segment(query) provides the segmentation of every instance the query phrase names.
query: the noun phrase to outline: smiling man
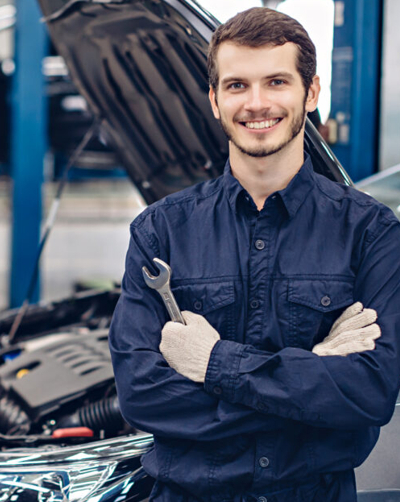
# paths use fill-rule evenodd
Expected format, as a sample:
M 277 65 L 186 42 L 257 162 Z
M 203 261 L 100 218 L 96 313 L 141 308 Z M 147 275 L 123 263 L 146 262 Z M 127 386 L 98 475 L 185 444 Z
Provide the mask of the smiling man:
M 253 47 L 226 41 L 219 45 L 217 54 L 212 44 L 210 55 L 214 53 L 214 60 L 210 58 L 210 99 L 215 117 L 220 121 L 222 127 L 230 141 L 230 162 L 233 174 L 250 193 L 261 210 L 267 196 L 274 191 L 285 188 L 304 162 L 303 143 L 306 112 L 316 110 L 320 87 L 318 76 L 314 75 L 310 81 L 304 82 L 297 68 L 298 46 L 291 41 L 281 45 L 264 45 Z M 254 183 L 253 191 L 248 185 Z
M 306 111 L 313 111 L 316 106 L 319 89 L 319 80 L 316 75 L 308 88 L 308 96 L 296 67 L 297 55 L 297 46 L 291 42 L 280 46 L 263 46 L 258 48 L 239 46 L 232 42 L 226 42 L 219 48 L 217 61 L 220 78 L 210 89 L 210 99 L 215 116 L 219 119 L 224 131 L 234 147 L 234 151 L 238 150 L 246 155 L 259 158 L 266 157 L 280 151 L 300 135 L 300 140 L 304 124 Z M 220 106 L 217 101 L 216 92 L 219 92 Z M 277 126 L 285 119 L 283 128 Z M 278 129 L 278 136 L 271 133 Z
M 121 294 L 110 329 L 110 343 L 121 410 L 128 423 L 154 434 L 154 447 L 141 459 L 145 470 L 157 480 L 149 500 L 156 502 L 356 502 L 354 469 L 365 460 L 377 440 L 379 429 L 392 415 L 399 387 L 400 339 L 400 264 L 398 258 L 400 224 L 390 210 L 366 195 L 317 175 L 303 149 L 305 116 L 317 106 L 320 82 L 316 73 L 315 48 L 302 26 L 290 17 L 266 8 L 253 8 L 236 16 L 215 31 L 209 50 L 210 103 L 229 140 L 229 156 L 223 176 L 168 197 L 147 208 L 131 225 L 131 236 Z M 144 285 L 141 267 L 150 266 L 155 256 L 169 263 L 173 270 L 173 289 L 187 324 L 168 322 L 167 313 L 157 293 Z

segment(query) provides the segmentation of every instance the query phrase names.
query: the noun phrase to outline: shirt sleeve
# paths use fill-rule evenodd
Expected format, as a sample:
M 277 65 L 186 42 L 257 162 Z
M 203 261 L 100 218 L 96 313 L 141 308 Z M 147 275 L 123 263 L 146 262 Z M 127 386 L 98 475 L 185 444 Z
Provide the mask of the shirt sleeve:
M 151 271 L 153 257 L 157 256 L 167 262 L 169 257 L 161 250 L 161 257 L 159 246 L 154 237 L 143 229 L 131 228 L 131 238 L 126 260 L 126 269 L 122 284 L 122 293 L 115 310 L 110 330 L 109 341 L 121 412 L 125 420 L 131 425 L 139 429 L 159 436 L 208 441 L 230 437 L 243 433 L 275 430 L 282 427 L 282 421 L 279 417 L 267 416 L 239 403 L 235 404 L 221 400 L 217 396 L 208 394 L 202 384 L 196 383 L 179 374 L 169 366 L 160 352 L 161 330 L 167 319 L 167 312 L 158 293 L 148 288 L 143 279 L 142 266 L 146 265 Z
M 244 404 L 249 407 L 316 426 L 351 430 L 373 425 L 381 426 L 387 423 L 393 414 L 400 383 L 400 261 L 399 257 L 400 235 L 400 222 L 385 218 L 379 234 L 366 233 L 355 282 L 354 299 L 377 311 L 382 335 L 377 341 L 375 350 L 341 356 L 319 356 L 303 349 L 287 347 L 274 354 L 263 352 L 251 346 L 224 340 L 218 341 L 212 352 L 206 376 L 205 389 L 211 394 L 217 393 L 227 402 Z

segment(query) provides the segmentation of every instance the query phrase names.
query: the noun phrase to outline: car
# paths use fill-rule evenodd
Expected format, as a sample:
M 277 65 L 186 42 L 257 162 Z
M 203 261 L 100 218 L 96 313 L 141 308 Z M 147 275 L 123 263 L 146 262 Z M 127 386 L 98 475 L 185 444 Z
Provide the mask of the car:
M 400 500 L 400 466 L 398 457 L 400 426 L 400 398 L 398 398 L 393 416 L 389 424 L 382 428 L 378 443 L 365 463 L 357 469 L 357 481 L 362 497 L 366 502 Z M 370 195 L 391 208 L 395 215 L 400 219 L 400 165 L 397 165 L 361 180 L 355 184 L 356 188 Z
M 14 337 L 8 335 L 19 313 L 16 309 L 0 313 L 1 350 L 0 384 L 0 500 L 29 501 L 146 502 L 154 481 L 140 467 L 140 456 L 152 446 L 152 434 L 135 430 L 124 422 L 119 410 L 107 341 L 109 323 L 121 289 L 117 285 L 106 291 L 78 291 L 71 297 L 55 302 L 29 306 Z M 208 90 L 206 56 L 209 39 L 219 22 L 192 0 L 121 0 L 95 2 L 39 0 L 42 11 L 58 53 L 65 61 L 74 84 L 91 109 L 97 125 L 118 154 L 130 178 L 148 204 L 191 184 L 218 176 L 222 172 L 228 151 L 226 138 L 212 115 L 207 96 Z M 311 123 L 306 121 L 305 148 L 312 158 L 315 170 L 335 181 L 352 185 L 350 178 Z
M 400 164 L 399 164 L 370 176 L 360 181 L 355 184 L 356 188 L 370 195 L 391 208 L 395 215 L 400 219 Z

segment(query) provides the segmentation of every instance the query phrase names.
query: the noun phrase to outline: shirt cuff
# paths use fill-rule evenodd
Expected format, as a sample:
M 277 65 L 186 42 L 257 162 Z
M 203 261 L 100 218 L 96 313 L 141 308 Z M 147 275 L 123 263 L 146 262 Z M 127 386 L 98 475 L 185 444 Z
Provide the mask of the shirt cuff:
M 214 346 L 211 353 L 205 378 L 204 387 L 206 391 L 216 397 L 224 399 L 231 402 L 235 402 L 235 392 L 237 385 L 238 371 L 245 345 L 235 342 L 227 340 L 219 340 Z

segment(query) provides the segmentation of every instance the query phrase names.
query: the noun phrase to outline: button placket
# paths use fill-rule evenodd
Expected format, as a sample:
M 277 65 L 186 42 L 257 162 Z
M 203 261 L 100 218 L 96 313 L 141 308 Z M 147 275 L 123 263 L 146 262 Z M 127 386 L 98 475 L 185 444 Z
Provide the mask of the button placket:
M 256 443 L 255 462 L 256 467 L 254 473 L 254 489 L 258 490 L 259 495 L 267 495 L 261 490 L 266 486 L 273 482 L 273 478 L 276 474 L 273 467 L 274 449 L 275 447 L 273 438 L 263 438 Z
M 261 345 L 265 312 L 264 307 L 264 301 L 268 279 L 269 253 L 270 237 L 272 222 L 269 217 L 268 212 L 262 210 L 258 215 L 251 230 L 251 235 L 248 271 L 249 275 L 247 308 L 248 312 L 245 333 L 244 342 L 252 344 L 256 348 Z

